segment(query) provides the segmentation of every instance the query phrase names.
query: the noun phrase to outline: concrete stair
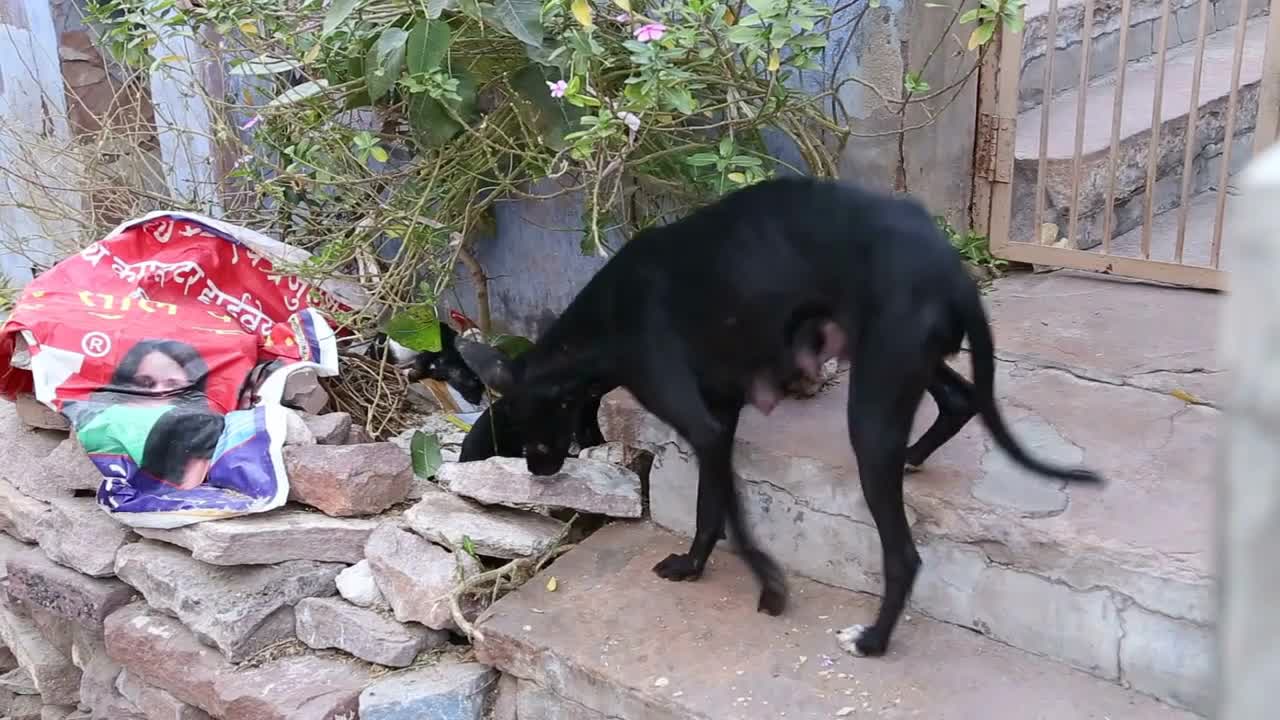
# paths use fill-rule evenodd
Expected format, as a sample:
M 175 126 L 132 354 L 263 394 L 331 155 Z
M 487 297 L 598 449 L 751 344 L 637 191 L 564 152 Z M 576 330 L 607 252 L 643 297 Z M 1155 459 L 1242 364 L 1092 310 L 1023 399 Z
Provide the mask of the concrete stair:
M 906 477 L 907 512 L 925 563 L 913 597 L 913 611 L 1085 671 L 1096 678 L 1205 714 L 1210 706 L 1213 608 L 1210 562 L 1215 436 L 1224 377 L 1212 368 L 1216 296 L 1055 272 L 999 280 L 989 298 L 1000 356 L 997 381 L 998 402 L 1017 437 L 1041 457 L 1092 466 L 1111 480 L 1102 490 L 1071 487 L 1034 476 L 1011 464 L 976 419 L 932 458 L 922 472 Z M 807 400 L 788 401 L 767 418 L 747 408 L 740 422 L 734 461 L 756 539 L 789 571 L 843 589 L 880 594 L 881 547 L 858 484 L 844 419 L 847 388 L 842 384 Z M 600 416 L 606 437 L 646 447 L 657 453 L 649 481 L 652 521 L 685 536 L 693 532 L 697 468 L 687 444 L 621 392 L 608 395 Z M 898 640 L 894 657 L 908 667 L 933 663 L 928 646 L 906 637 Z M 866 604 L 829 622 L 840 627 L 873 619 L 873 605 Z M 745 605 L 755 603 L 755 590 L 744 586 L 719 602 Z M 637 562 L 627 582 L 648 583 L 648 566 Z M 919 433 L 933 417 L 932 402 L 926 400 L 916 424 Z M 678 624 L 684 615 L 672 611 L 665 621 Z M 973 636 L 973 647 L 997 647 Z M 681 611 L 701 612 L 691 601 Z M 956 363 L 967 374 L 967 357 Z M 741 686 L 764 691 L 760 682 Z
M 727 552 L 715 554 L 704 577 L 695 583 L 669 583 L 654 576 L 649 568 L 669 553 L 683 550 L 686 541 L 643 522 L 621 522 L 605 527 L 485 613 L 476 625 L 484 635 L 474 643 L 479 661 L 500 668 L 518 687 L 518 708 L 495 708 L 494 720 L 818 720 L 845 718 L 956 720 L 1190 720 L 1193 716 L 1136 693 L 951 625 L 912 615 L 900 624 L 888 655 L 874 659 L 857 659 L 838 649 L 835 631 L 874 613 L 875 598 L 797 578 L 791 580 L 791 600 L 785 615 L 773 618 L 755 612 L 757 588 L 743 562 Z M 545 589 L 553 575 L 558 587 L 554 594 Z
M 1035 184 L 1039 169 L 1041 118 L 1048 113 L 1049 135 L 1046 150 L 1046 207 L 1042 222 L 1058 224 L 1060 238 L 1067 235 L 1072 198 L 1079 73 L 1083 47 L 1083 3 L 1060 3 L 1057 51 L 1054 56 L 1054 92 L 1046 103 L 1043 88 L 1048 0 L 1036 0 L 1028 5 L 1015 146 L 1014 195 L 1011 237 L 1018 242 L 1033 242 L 1040 236 L 1034 226 Z M 1113 239 L 1140 227 L 1144 221 L 1148 154 L 1151 135 L 1151 111 L 1158 80 L 1157 58 L 1160 1 L 1135 2 L 1132 14 L 1117 161 Z M 1119 2 L 1100 2 L 1093 33 L 1091 79 L 1084 91 L 1086 105 L 1078 197 L 1079 223 L 1074 246 L 1086 250 L 1102 243 L 1106 196 L 1110 182 L 1109 159 L 1118 44 Z M 1174 212 L 1180 201 L 1187 126 L 1196 54 L 1199 5 L 1195 0 L 1173 0 L 1164 78 L 1154 204 L 1154 213 Z M 1239 0 L 1211 3 L 1198 105 L 1198 121 L 1193 137 L 1192 196 L 1216 189 L 1221 168 Z M 1230 174 L 1241 169 L 1251 156 L 1268 16 L 1266 2 L 1250 0 L 1251 19 L 1247 24 Z M 1191 238 L 1207 251 L 1207 235 Z

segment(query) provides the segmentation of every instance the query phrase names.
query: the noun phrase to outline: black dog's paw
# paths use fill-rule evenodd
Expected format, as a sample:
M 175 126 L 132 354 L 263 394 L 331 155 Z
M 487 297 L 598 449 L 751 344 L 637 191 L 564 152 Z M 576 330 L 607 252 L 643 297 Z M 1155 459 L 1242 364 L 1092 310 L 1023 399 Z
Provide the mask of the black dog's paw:
M 691 557 L 686 554 L 672 554 L 652 567 L 653 571 L 661 578 L 672 581 L 696 580 L 701 576 L 702 572 L 701 568 L 696 567 Z
M 907 461 L 904 465 L 904 472 L 907 474 L 911 474 L 921 472 L 923 469 L 921 465 L 910 462 L 912 461 Z
M 772 558 L 758 549 L 752 549 L 745 553 L 748 563 L 759 575 L 762 581 L 762 588 L 758 605 L 758 611 L 772 616 L 778 616 L 784 611 L 788 597 L 788 591 L 784 573 Z
M 876 632 L 874 628 L 861 625 L 854 625 L 837 632 L 837 641 L 842 649 L 858 657 L 873 657 L 883 655 L 887 648 L 887 638 L 884 633 Z

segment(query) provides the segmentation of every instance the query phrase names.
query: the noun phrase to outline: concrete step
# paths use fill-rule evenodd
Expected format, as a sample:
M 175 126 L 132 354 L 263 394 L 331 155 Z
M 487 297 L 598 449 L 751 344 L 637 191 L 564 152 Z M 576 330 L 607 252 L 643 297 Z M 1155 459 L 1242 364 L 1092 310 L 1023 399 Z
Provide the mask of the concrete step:
M 1042 222 L 1057 223 L 1062 237 L 1066 236 L 1072 199 L 1077 102 L 1080 93 L 1074 90 L 1060 94 L 1050 104 L 1020 113 L 1016 126 L 1012 239 L 1026 243 L 1040 236 L 1033 227 L 1036 183 L 1040 156 L 1039 139 L 1042 112 L 1049 113 L 1049 134 L 1046 152 L 1046 211 Z M 1126 74 L 1116 172 L 1116 221 L 1112 237 L 1129 231 L 1142 221 L 1145 205 L 1146 170 L 1151 131 L 1151 111 L 1157 85 L 1157 68 L 1152 60 L 1131 64 Z M 1076 246 L 1090 249 L 1101 242 L 1106 195 L 1110 181 L 1109 160 L 1115 77 L 1109 77 L 1087 86 L 1078 200 L 1080 220 Z M 1192 192 L 1200 192 L 1217 183 L 1224 139 L 1236 30 L 1227 28 L 1207 38 L 1200 91 L 1198 121 L 1192 140 L 1195 149 Z M 1157 212 L 1176 206 L 1179 200 L 1195 58 L 1195 44 L 1181 46 L 1167 55 L 1163 91 L 1155 205 Z M 1250 158 L 1268 18 L 1260 16 L 1247 26 L 1232 156 L 1232 173 L 1238 170 Z
M 1050 0 L 1029 0 L 1026 6 L 1019 86 L 1019 112 L 1039 105 L 1044 99 L 1043 75 L 1045 70 Z M 1077 87 L 1083 55 L 1085 0 L 1059 0 L 1055 46 L 1053 94 Z M 1094 21 L 1090 51 L 1090 80 L 1102 78 L 1116 71 L 1119 50 L 1122 3 L 1118 0 L 1094 1 Z M 1127 61 L 1148 59 L 1158 53 L 1162 0 L 1135 0 L 1131 5 L 1126 52 Z M 1171 16 L 1166 45 L 1170 50 L 1196 41 L 1199 24 L 1200 0 L 1170 0 Z M 1212 32 L 1234 27 L 1237 22 L 1240 0 L 1211 1 L 1207 31 Z M 1250 18 L 1266 13 L 1269 7 L 1269 0 L 1248 0 Z
M 1191 714 L 949 624 L 914 616 L 900 624 L 888 654 L 881 658 L 855 658 L 840 650 L 834 634 L 842 627 L 874 617 L 876 602 L 872 597 L 793 577 L 789 605 L 782 617 L 770 617 L 755 612 L 758 589 L 743 562 L 728 552 L 715 554 L 705 575 L 697 582 L 673 583 L 657 578 L 649 569 L 670 552 L 682 552 L 686 542 L 644 522 L 608 525 L 515 592 L 498 601 L 477 624 L 484 636 L 475 643 L 478 659 L 520 679 L 521 697 L 537 689 L 539 713 L 519 712 L 519 720 L 749 720 L 862 718 L 952 720 L 1104 720 L 1191 720 Z M 545 590 L 550 575 L 558 578 L 555 593 Z
M 1209 266 L 1218 198 L 1218 192 L 1214 190 L 1199 194 L 1190 199 L 1187 209 L 1187 229 L 1184 239 L 1183 264 Z M 1153 216 L 1150 252 L 1150 259 L 1174 262 L 1180 209 L 1176 207 Z M 1229 186 L 1223 222 L 1222 245 L 1219 261 L 1222 269 L 1230 271 L 1236 258 L 1236 245 L 1233 241 L 1232 224 L 1233 210 L 1237 205 L 1238 197 Z M 1112 240 L 1110 254 L 1131 257 L 1141 257 L 1142 226 L 1139 226 Z
M 1204 713 L 1210 696 L 1213 609 L 1211 571 L 1212 478 L 1218 410 L 1188 403 L 1170 394 L 1177 389 L 1209 404 L 1222 398 L 1224 378 L 1212 370 L 1216 296 L 1056 272 L 998 280 L 989 298 L 1001 358 L 996 385 L 999 405 L 1018 439 L 1043 458 L 1095 467 L 1112 481 L 1102 489 L 1066 487 L 1014 467 L 976 419 L 905 482 L 908 515 L 925 563 L 912 600 L 916 610 Z M 734 455 L 741 491 L 756 539 L 789 570 L 845 589 L 877 593 L 882 591 L 880 542 L 861 493 L 846 430 L 844 384 L 810 399 L 785 402 L 768 417 L 744 409 Z M 657 454 L 650 478 L 650 513 L 657 524 L 688 536 L 694 528 L 697 468 L 691 450 L 674 433 L 621 392 L 608 396 L 600 414 L 606 437 L 647 447 Z M 934 418 L 933 402 L 926 400 L 915 424 L 919 433 Z M 955 365 L 968 374 L 967 357 Z

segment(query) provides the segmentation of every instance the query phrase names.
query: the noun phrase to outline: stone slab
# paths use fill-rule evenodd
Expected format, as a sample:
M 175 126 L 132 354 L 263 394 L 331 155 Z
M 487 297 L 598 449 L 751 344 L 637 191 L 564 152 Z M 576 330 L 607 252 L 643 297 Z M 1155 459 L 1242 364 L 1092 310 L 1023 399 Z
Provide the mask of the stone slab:
M 57 704 L 73 704 L 78 701 L 81 673 L 64 654 L 44 637 L 37 625 L 30 617 L 23 616 L 11 603 L 0 602 L 0 642 L 11 650 L 21 667 L 28 674 L 37 690 L 46 702 Z
M 406 512 L 404 518 L 410 529 L 426 538 L 456 551 L 464 547 L 464 538 L 469 538 L 479 555 L 509 559 L 538 555 L 549 547 L 561 533 L 564 524 L 558 520 L 531 512 L 500 507 L 485 507 L 434 486 L 423 488 L 423 498 Z
M 798 578 L 790 579 L 790 605 L 776 618 L 757 613 L 758 588 L 744 564 L 732 553 L 717 552 L 701 581 L 675 584 L 653 576 L 650 568 L 669 553 L 685 551 L 685 540 L 643 523 L 615 523 L 600 530 L 539 575 L 492 606 L 480 620 L 476 659 L 547 689 L 559 697 L 615 720 L 755 719 L 859 717 L 1018 720 L 1070 720 L 1112 718 L 1131 720 L 1190 720 L 1193 716 L 1131 691 L 951 625 L 913 616 L 898 627 L 888 654 L 881 658 L 855 658 L 840 650 L 835 637 L 837 629 L 873 618 L 876 599 Z M 551 573 L 560 580 L 556 597 L 549 598 L 543 586 Z
M 24 542 L 35 542 L 37 538 L 37 529 L 40 519 L 49 509 L 47 502 L 28 496 L 6 481 L 0 478 L 0 528 L 11 536 Z
M 435 720 L 482 720 L 490 706 L 499 675 L 494 670 L 478 663 L 442 662 L 436 665 L 408 672 L 396 673 L 374 683 L 362 692 L 360 698 L 360 720 L 417 720 L 423 718 Z
M 100 628 L 106 616 L 116 609 L 128 603 L 134 594 L 134 589 L 114 578 L 92 578 L 51 561 L 39 550 L 33 548 L 7 560 L 9 594 L 29 607 L 42 609 L 56 616 L 84 626 Z
M 348 720 L 356 716 L 360 692 L 368 682 L 368 669 L 356 663 L 307 655 L 281 658 L 250 668 L 237 669 L 212 648 L 205 645 L 176 620 L 138 603 L 116 611 L 107 619 L 105 636 L 108 653 L 131 675 L 217 717 L 244 720 Z
M 217 565 L 246 565 L 273 564 L 294 560 L 355 563 L 363 559 L 363 549 L 369 535 L 377 525 L 377 521 L 359 518 L 335 518 L 319 513 L 296 508 L 287 508 L 270 512 L 237 518 L 208 521 L 169 530 L 139 529 L 139 535 L 189 549 L 196 560 Z
M 622 518 L 636 518 L 642 514 L 641 481 L 636 473 L 626 468 L 602 461 L 567 458 L 560 473 L 540 478 L 529 473 L 523 458 L 493 457 L 482 461 L 448 463 L 439 468 L 437 481 L 450 491 L 485 504 L 497 504 L 517 508 L 556 507 Z
M 480 571 L 480 564 L 465 553 L 454 553 L 437 546 L 414 534 L 390 524 L 384 524 L 374 532 L 366 546 L 366 554 L 374 580 L 399 621 L 419 623 L 436 630 L 456 629 L 449 606 L 449 594 L 463 578 Z M 464 612 L 477 609 L 473 600 L 462 604 Z
M 147 684 L 125 670 L 119 673 L 116 683 L 116 690 L 149 720 L 211 720 L 210 716 L 202 710 L 192 705 L 185 703 L 163 689 Z
M 329 596 L 336 592 L 334 579 L 343 566 L 339 564 L 298 560 L 267 566 L 224 567 L 205 564 L 193 559 L 183 550 L 156 541 L 143 541 L 123 548 L 117 559 L 116 571 L 120 578 L 138 590 L 152 607 L 177 617 L 203 641 L 215 646 L 232 662 L 239 662 L 271 644 L 294 637 L 293 605 L 303 598 Z
M 286 448 L 284 454 L 290 481 L 290 500 L 304 503 L 333 516 L 352 516 L 377 514 L 407 499 L 413 475 L 409 455 L 390 442 L 355 445 L 308 445 Z
M 96 490 L 101 480 L 101 475 L 74 438 L 68 437 L 66 432 L 31 428 L 22 421 L 15 406 L 7 401 L 0 404 L 0 431 L 7 440 L 0 449 L 0 480 L 6 481 L 29 496 L 44 500 L 70 496 L 77 490 Z
M 37 539 L 41 548 L 50 559 L 82 573 L 95 577 L 112 576 L 117 550 L 138 537 L 130 528 L 116 521 L 101 509 L 94 498 L 84 497 L 55 498 L 49 504 L 49 511 L 42 515 L 37 525 Z
M 332 648 L 341 650 L 366 661 L 390 667 L 407 667 L 424 650 L 445 645 L 450 640 L 448 631 L 433 630 L 414 623 L 401 623 L 376 611 L 359 607 L 338 598 L 304 598 L 295 606 L 296 630 L 299 640 L 309 647 L 319 650 Z
M 316 443 L 324 445 L 340 445 L 345 444 L 352 428 L 352 420 L 349 414 L 344 412 L 334 412 L 321 415 L 310 415 L 303 417 L 314 438 Z

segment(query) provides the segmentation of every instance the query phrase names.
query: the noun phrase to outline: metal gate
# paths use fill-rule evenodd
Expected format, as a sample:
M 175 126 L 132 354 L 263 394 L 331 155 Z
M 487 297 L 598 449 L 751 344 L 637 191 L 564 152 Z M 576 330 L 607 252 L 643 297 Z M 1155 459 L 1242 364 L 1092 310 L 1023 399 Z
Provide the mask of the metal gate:
M 973 214 L 976 228 L 987 230 L 993 255 L 1014 261 L 1100 272 L 1199 288 L 1224 289 L 1232 256 L 1224 241 L 1233 203 L 1232 177 L 1254 153 L 1275 141 L 1280 113 L 1280 18 L 1271 12 L 1273 0 L 1028 0 L 1022 33 L 1002 31 L 986 55 L 980 72 Z

